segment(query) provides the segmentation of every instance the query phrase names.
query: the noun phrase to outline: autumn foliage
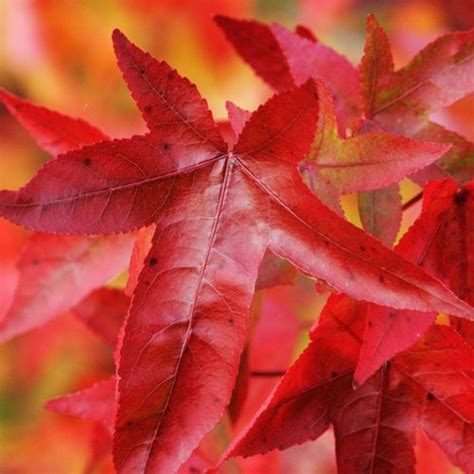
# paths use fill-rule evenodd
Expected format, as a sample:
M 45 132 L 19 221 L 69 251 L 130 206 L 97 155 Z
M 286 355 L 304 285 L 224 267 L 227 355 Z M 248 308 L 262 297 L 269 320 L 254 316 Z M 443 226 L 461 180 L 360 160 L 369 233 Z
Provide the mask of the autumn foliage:
M 0 251 L 0 340 L 4 342 L 42 327 L 67 310 L 101 339 L 114 358 L 104 377 L 79 391 L 47 401 L 46 409 L 91 422 L 90 443 L 93 448 L 89 472 L 111 453 L 117 473 L 286 472 L 276 452 L 317 439 L 332 428 L 335 438 L 337 469 L 340 473 L 413 473 L 428 463 L 415 448 L 426 443 L 426 451 L 443 451 L 451 463 L 470 473 L 474 467 L 474 145 L 461 135 L 433 121 L 431 115 L 474 92 L 474 30 L 445 34 L 426 46 L 405 67 L 395 69 L 389 38 L 372 14 L 368 18 L 364 52 L 358 66 L 321 42 L 307 27 L 290 28 L 218 15 L 214 21 L 241 57 L 275 92 L 252 113 L 228 101 L 228 121 L 215 121 L 198 88 L 166 62 L 153 58 L 116 29 L 112 39 L 118 67 L 149 131 L 113 140 L 93 125 L 33 103 L 2 88 L 0 101 L 50 157 L 20 190 L 0 190 L 0 216 L 29 231 L 21 235 L 16 227 L 1 220 L 5 241 Z M 328 300 L 305 320 L 309 340 L 296 344 L 301 331 L 290 290 L 298 282 L 303 290 L 297 295 L 305 312 L 321 292 Z M 341 197 L 349 195 L 360 219 L 358 227 L 347 218 Z M 418 189 L 410 199 L 401 199 L 401 180 L 416 182 Z M 402 229 L 402 215 L 414 212 L 411 227 Z M 110 280 L 127 268 L 122 284 L 109 286 Z

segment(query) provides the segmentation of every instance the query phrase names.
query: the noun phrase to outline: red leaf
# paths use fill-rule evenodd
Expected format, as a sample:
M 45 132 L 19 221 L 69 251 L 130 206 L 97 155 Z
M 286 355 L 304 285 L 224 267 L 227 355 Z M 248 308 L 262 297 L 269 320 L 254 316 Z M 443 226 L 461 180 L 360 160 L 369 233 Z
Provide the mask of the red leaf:
M 470 302 L 474 301 L 466 291 L 470 286 L 472 270 L 469 265 L 469 253 L 470 225 L 466 221 L 471 214 L 472 202 L 469 191 L 473 186 L 468 184 L 460 200 L 458 184 L 449 178 L 437 183 L 432 183 L 425 188 L 423 207 L 420 217 L 404 236 L 397 248 L 398 252 L 406 258 L 420 265 L 432 274 L 444 281 L 455 292 L 462 298 Z M 406 349 L 416 342 L 419 338 L 434 322 L 435 314 L 428 314 L 410 311 L 399 311 L 379 307 L 369 306 L 367 325 L 359 362 L 355 376 L 357 383 L 363 382 L 383 364 L 399 352 Z M 459 320 L 459 326 L 470 327 L 470 322 L 465 324 Z M 449 237 L 450 245 L 445 245 Z M 459 261 L 457 265 L 452 264 Z
M 399 311 L 375 305 L 368 305 L 366 327 L 358 363 L 354 376 L 354 385 L 359 386 L 375 373 L 385 363 L 398 353 L 412 346 L 435 322 L 436 314 L 407 310 Z
M 304 84 L 309 78 L 321 79 L 327 84 L 335 98 L 337 116 L 339 124 L 343 129 L 351 124 L 355 117 L 359 116 L 360 110 L 357 69 L 342 55 L 318 41 L 308 39 L 277 24 L 273 24 L 269 27 L 280 45 L 288 62 L 291 74 L 296 85 Z
M 374 16 L 370 14 L 367 19 L 367 36 L 363 55 L 359 69 L 359 76 L 365 115 L 370 118 L 372 111 L 374 102 L 377 92 L 386 87 L 394 71 L 394 64 L 389 40 L 384 31 L 378 24 Z
M 426 123 L 429 113 L 451 104 L 474 90 L 474 30 L 447 34 L 435 40 L 414 57 L 408 65 L 394 72 L 390 71 L 391 61 L 390 46 L 384 32 L 371 15 L 367 24 L 367 38 L 364 57 L 361 66 L 361 80 L 365 93 L 365 106 L 367 116 L 374 119 L 386 129 L 399 133 L 413 135 Z
M 237 142 L 240 135 L 246 123 L 250 117 L 251 113 L 241 108 L 229 101 L 226 102 L 226 107 L 230 123 L 235 136 L 234 140 L 228 142 L 229 146 L 234 146 Z
M 0 98 L 11 113 L 30 134 L 37 142 L 40 148 L 53 156 L 55 156 L 83 146 L 107 139 L 108 137 L 95 127 L 80 119 L 74 119 L 59 113 L 31 103 L 16 96 L 0 88 Z
M 474 352 L 455 331 L 448 327 L 434 326 L 414 348 L 399 355 L 354 392 L 351 387 L 351 379 L 360 346 L 365 304 L 352 301 L 345 297 L 331 297 L 323 311 L 321 322 L 312 334 L 312 342 L 286 374 L 248 428 L 235 440 L 222 459 L 239 455 L 248 456 L 274 449 L 284 449 L 295 444 L 319 437 L 332 422 L 335 431 L 338 467 L 339 472 L 375 472 L 400 470 L 415 473 L 415 461 L 413 447 L 417 422 L 433 438 L 450 457 L 453 462 L 469 472 L 473 467 L 474 431 L 474 417 L 472 413 L 474 382 L 465 372 L 471 369 L 474 359 Z M 461 440 L 453 444 L 453 439 Z
M 114 236 L 94 239 L 85 237 L 57 237 L 37 233 L 29 238 L 17 266 L 18 282 L 10 307 L 0 322 L 0 339 L 5 340 L 42 325 L 59 314 L 71 308 L 91 291 L 105 284 L 125 268 L 129 257 L 133 236 Z M 82 120 L 72 118 L 21 99 L 1 89 L 0 98 L 11 112 L 46 152 L 56 155 L 84 145 L 107 139 L 105 135 L 95 127 Z
M 86 324 L 85 325 L 112 347 L 116 347 L 119 331 L 125 319 L 130 302 L 130 300 L 121 290 L 109 288 L 100 288 L 93 292 L 72 309 L 73 314 Z
M 120 33 L 114 32 L 115 48 L 122 72 L 151 130 L 148 135 L 98 143 L 67 153 L 44 165 L 30 182 L 18 192 L 2 191 L 0 195 L 0 213 L 26 226 L 62 233 L 119 233 L 156 222 L 152 245 L 136 285 L 124 334 L 118 369 L 119 408 L 117 416 L 114 455 L 119 472 L 175 472 L 223 413 L 231 395 L 246 334 L 248 314 L 261 261 L 267 248 L 315 278 L 320 278 L 349 295 L 400 308 L 440 310 L 471 318 L 473 309 L 455 297 L 445 286 L 327 209 L 302 183 L 296 164 L 305 156 L 313 139 L 318 107 L 315 84 L 311 83 L 274 97 L 252 115 L 244 128 L 234 149 L 229 154 L 204 101 L 195 87 L 162 62 L 158 62 L 132 44 Z
M 242 57 L 252 66 L 257 74 L 277 91 L 281 91 L 290 88 L 294 85 L 293 79 L 290 73 L 288 64 L 281 48 L 269 27 L 256 21 L 238 20 L 218 15 L 215 20 L 219 27 L 222 28 L 227 37 L 237 50 Z
M 278 91 L 289 89 L 293 84 L 302 85 L 311 77 L 316 78 L 321 78 L 330 85 L 336 96 L 337 107 L 342 123 L 349 122 L 358 115 L 358 87 L 357 70 L 345 57 L 312 38 L 308 38 L 308 30 L 305 29 L 303 35 L 301 28 L 295 33 L 288 30 L 276 24 L 268 25 L 254 21 L 237 20 L 217 15 L 216 22 L 239 53 L 268 84 Z
M 19 272 L 16 264 L 25 238 L 21 229 L 14 225 L 0 218 L 0 276 L 2 283 L 0 286 L 0 322 L 8 310 L 13 300 L 19 277 Z
M 83 390 L 67 395 L 50 400 L 46 404 L 46 408 L 51 411 L 62 414 L 74 416 L 88 421 L 92 421 L 100 424 L 109 430 L 111 430 L 113 419 L 115 388 L 116 383 L 115 378 L 99 382 Z
M 70 309 L 80 302 L 90 292 L 104 285 L 126 267 L 131 251 L 132 237 L 128 235 L 110 236 L 106 238 L 90 238 L 78 236 L 58 236 L 36 233 L 29 238 L 18 261 L 19 278 L 12 302 L 6 314 L 0 322 L 0 340 L 4 341 L 42 325 L 56 316 Z
M 323 312 L 317 329 L 312 333 L 312 342 L 287 372 L 254 419 L 229 448 L 222 459 L 240 455 L 248 456 L 265 453 L 272 449 L 285 449 L 293 445 L 316 439 L 329 428 L 328 405 L 329 401 L 336 392 L 333 388 L 334 383 L 344 386 L 350 390 L 352 374 L 358 357 L 360 342 L 358 338 L 363 330 L 365 305 L 340 296 L 331 296 Z

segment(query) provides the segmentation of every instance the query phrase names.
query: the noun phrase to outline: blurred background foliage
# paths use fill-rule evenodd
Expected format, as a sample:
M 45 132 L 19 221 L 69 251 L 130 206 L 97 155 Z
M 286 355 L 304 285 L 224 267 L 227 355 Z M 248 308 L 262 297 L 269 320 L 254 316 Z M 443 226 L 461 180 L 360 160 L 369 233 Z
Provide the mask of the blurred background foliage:
M 120 28 L 135 42 L 158 58 L 164 59 L 197 84 L 218 119 L 225 119 L 225 101 L 230 100 L 253 111 L 272 91 L 241 61 L 212 21 L 212 15 L 218 13 L 237 17 L 279 22 L 289 27 L 302 24 L 312 29 L 319 39 L 357 63 L 363 52 L 366 14 L 374 13 L 391 38 L 396 65 L 402 66 L 420 49 L 440 34 L 454 29 L 467 29 L 474 26 L 474 0 L 413 0 L 409 1 L 327 0 L 0 0 L 0 85 L 20 96 L 70 115 L 85 118 L 116 138 L 144 131 L 144 125 L 128 93 L 115 63 L 110 36 L 114 27 Z M 47 325 L 0 347 L 0 474 L 54 474 L 90 472 L 113 472 L 110 460 L 88 468 L 97 446 L 97 428 L 86 422 L 49 413 L 42 408 L 45 400 L 86 386 L 113 373 L 113 359 L 109 349 L 70 315 L 64 315 Z M 33 141 L 4 109 L 0 107 L 0 187 L 13 189 L 22 185 L 48 156 L 39 150 Z M 253 311 L 264 314 L 266 308 L 277 321 L 289 313 L 295 318 L 300 341 L 294 355 L 305 345 L 305 334 L 318 312 L 327 294 L 322 288 L 318 297 L 313 284 L 301 278 L 295 286 L 258 292 Z M 335 472 L 332 439 L 327 435 L 316 442 L 244 462 L 246 472 L 257 473 L 325 474 Z M 474 99 L 471 95 L 437 115 L 436 119 L 474 141 L 473 113 Z M 11 264 L 9 255 L 15 255 L 26 236 L 25 232 L 0 220 L 0 267 Z M 419 471 L 432 474 L 450 472 L 446 460 L 429 441 L 420 438 L 419 449 L 436 460 L 437 471 L 419 464 Z M 349 202 L 348 217 L 357 222 L 351 210 Z M 220 442 L 225 447 L 226 435 L 221 435 Z M 212 436 L 220 436 L 221 425 Z

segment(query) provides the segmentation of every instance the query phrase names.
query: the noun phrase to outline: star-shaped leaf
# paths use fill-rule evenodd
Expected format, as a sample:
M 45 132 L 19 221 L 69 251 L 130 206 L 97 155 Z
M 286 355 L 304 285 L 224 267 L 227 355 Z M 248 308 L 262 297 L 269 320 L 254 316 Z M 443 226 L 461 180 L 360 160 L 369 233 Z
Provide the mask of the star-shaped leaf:
M 318 112 L 318 92 L 312 80 L 298 88 L 276 95 L 249 117 L 233 150 L 229 151 L 205 103 L 194 86 L 166 64 L 152 58 L 116 31 L 113 40 L 121 71 L 151 131 L 146 135 L 102 142 L 67 153 L 44 165 L 27 185 L 17 192 L 0 191 L 0 214 L 27 227 L 56 233 L 109 234 L 156 224 L 151 246 L 136 284 L 121 343 L 118 365 L 118 404 L 113 455 L 119 472 L 175 472 L 223 413 L 231 395 L 246 334 L 248 315 L 260 263 L 267 249 L 288 260 L 306 274 L 325 280 L 333 287 L 352 296 L 388 306 L 426 311 L 439 310 L 471 318 L 472 308 L 454 296 L 445 286 L 327 209 L 303 183 L 296 167 L 308 152 L 314 136 Z

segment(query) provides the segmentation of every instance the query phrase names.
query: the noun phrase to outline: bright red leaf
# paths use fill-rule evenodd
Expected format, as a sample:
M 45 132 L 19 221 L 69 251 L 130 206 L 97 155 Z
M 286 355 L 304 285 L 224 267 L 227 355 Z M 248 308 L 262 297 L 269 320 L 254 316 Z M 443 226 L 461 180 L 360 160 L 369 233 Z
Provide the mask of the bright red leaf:
M 417 424 L 436 441 L 453 462 L 469 472 L 473 469 L 474 438 L 473 381 L 467 374 L 474 361 L 474 350 L 451 328 L 435 325 L 424 338 L 410 350 L 400 354 L 356 390 L 352 389 L 352 376 L 358 356 L 362 337 L 366 304 L 353 301 L 345 297 L 332 297 L 323 311 L 320 324 L 313 332 L 312 341 L 297 361 L 288 371 L 248 428 L 239 436 L 223 458 L 239 455 L 249 456 L 276 448 L 281 449 L 319 437 L 332 424 L 335 430 L 338 472 L 415 472 L 415 460 L 413 448 Z
M 119 472 L 176 472 L 223 413 L 232 392 L 245 339 L 248 315 L 260 264 L 267 248 L 309 275 L 326 281 L 333 287 L 354 297 L 397 308 L 427 311 L 442 311 L 470 318 L 474 314 L 471 307 L 454 296 L 443 284 L 391 251 L 326 208 L 303 183 L 296 167 L 308 152 L 314 136 L 318 114 L 317 90 L 313 82 L 273 97 L 248 119 L 233 150 L 229 151 L 205 103 L 194 86 L 165 63 L 156 61 L 116 31 L 113 40 L 121 71 L 149 127 L 151 133 L 122 140 L 105 141 L 66 153 L 45 164 L 23 189 L 0 192 L 0 214 L 27 227 L 56 233 L 111 234 L 156 224 L 151 246 L 137 282 L 122 339 L 118 370 L 118 403 L 114 447 L 115 464 Z
M 106 135 L 95 127 L 80 119 L 75 119 L 32 103 L 28 101 L 21 99 L 0 88 L 0 98 L 11 113 L 36 141 L 38 146 L 53 156 L 61 154 L 84 145 L 90 144 L 107 139 Z
M 129 235 L 93 238 L 74 236 L 53 236 L 40 233 L 35 233 L 30 236 L 17 262 L 16 269 L 18 282 L 9 307 L 0 322 L 0 340 L 5 340 L 40 326 L 78 303 L 90 292 L 104 285 L 127 266 L 134 237 Z M 0 89 L 0 98 L 15 117 L 25 128 L 43 149 L 55 156 L 61 153 L 92 143 L 106 139 L 105 135 L 93 126 L 82 120 L 72 118 L 21 99 Z M 13 269 L 8 275 L 14 275 Z

